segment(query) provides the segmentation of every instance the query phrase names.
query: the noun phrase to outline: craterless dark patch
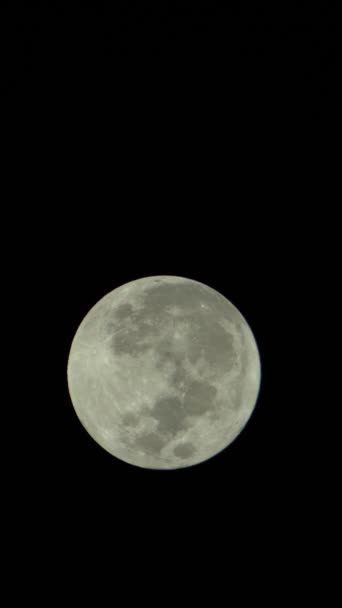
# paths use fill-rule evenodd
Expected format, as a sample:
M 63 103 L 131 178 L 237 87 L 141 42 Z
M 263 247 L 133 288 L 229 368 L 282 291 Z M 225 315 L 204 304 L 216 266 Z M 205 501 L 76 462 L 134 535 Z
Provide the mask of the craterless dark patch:
M 171 396 L 169 397 L 164 397 L 159 399 L 154 406 L 152 416 L 158 420 L 158 430 L 164 433 L 169 433 L 173 435 L 186 427 L 185 420 L 186 413 L 182 401 L 176 397 Z
M 195 447 L 190 443 L 184 443 L 177 445 L 174 449 L 174 454 L 179 457 L 182 458 L 187 458 L 191 457 L 194 453 L 195 451 Z
M 204 413 L 208 410 L 212 409 L 217 390 L 215 387 L 205 382 L 197 381 L 192 381 L 185 394 L 184 400 L 186 413 L 189 415 L 200 415 Z
M 135 444 L 143 449 L 146 453 L 151 454 L 155 454 L 160 452 L 164 445 L 164 440 L 156 433 L 152 432 L 141 436 L 136 439 Z

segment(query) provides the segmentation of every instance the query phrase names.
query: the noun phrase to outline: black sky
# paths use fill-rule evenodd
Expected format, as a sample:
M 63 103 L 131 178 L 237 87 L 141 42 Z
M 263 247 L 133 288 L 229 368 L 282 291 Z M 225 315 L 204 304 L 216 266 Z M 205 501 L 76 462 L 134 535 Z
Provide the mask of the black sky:
M 307 309 L 306 298 L 312 276 L 320 276 L 319 240 L 326 234 L 321 209 L 313 201 L 331 201 L 338 98 L 337 8 L 301 10 L 298 3 L 224 6 L 217 2 L 116 3 L 113 9 L 105 3 L 13 3 L 1 20 L 4 67 L 2 74 L 4 177 L 6 194 L 4 233 L 11 235 L 6 257 L 11 260 L 10 292 L 23 294 L 10 305 L 25 315 L 24 329 L 30 366 L 23 385 L 28 396 L 23 413 L 25 456 L 9 457 L 14 471 L 12 479 L 19 496 L 17 505 L 25 504 L 24 532 L 49 555 L 57 545 L 66 559 L 70 546 L 101 554 L 104 540 L 129 562 L 161 562 L 176 551 L 181 569 L 208 559 L 207 545 L 218 555 L 221 545 L 244 568 L 249 559 L 255 564 L 262 548 L 278 558 L 307 534 L 307 492 L 314 473 L 304 443 L 300 422 L 306 403 L 301 364 Z M 66 366 L 71 340 L 83 316 L 102 295 L 128 281 L 153 274 L 171 274 L 194 278 L 220 291 L 237 306 L 253 328 L 261 355 L 262 383 L 257 407 L 247 427 L 226 451 L 207 462 L 189 469 L 167 472 L 143 471 L 112 458 L 87 435 L 75 416 L 67 391 Z

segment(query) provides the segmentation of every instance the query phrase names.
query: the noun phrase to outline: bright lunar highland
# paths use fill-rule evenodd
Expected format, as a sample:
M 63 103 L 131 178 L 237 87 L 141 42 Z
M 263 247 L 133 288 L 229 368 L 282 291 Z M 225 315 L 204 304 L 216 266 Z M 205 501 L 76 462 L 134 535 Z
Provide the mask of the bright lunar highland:
M 237 436 L 246 424 L 255 406 L 260 386 L 261 372 L 259 352 L 252 332 L 247 322 L 235 306 L 214 289 L 191 279 L 174 276 L 153 276 L 133 281 L 114 289 L 93 306 L 79 325 L 71 345 L 67 373 L 71 400 L 80 421 L 94 440 L 112 455 L 130 464 L 149 469 L 176 469 L 191 466 L 207 460 L 227 447 Z

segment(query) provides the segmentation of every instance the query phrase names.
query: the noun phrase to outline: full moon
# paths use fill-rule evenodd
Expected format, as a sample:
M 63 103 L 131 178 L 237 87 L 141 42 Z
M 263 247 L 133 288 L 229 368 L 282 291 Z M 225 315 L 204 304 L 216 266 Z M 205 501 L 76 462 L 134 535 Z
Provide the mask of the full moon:
M 223 450 L 236 438 L 248 421 L 256 404 L 260 385 L 261 371 L 259 352 L 252 332 L 246 320 L 233 304 L 213 288 L 191 279 L 174 276 L 152 276 L 133 281 L 114 289 L 94 305 L 81 322 L 72 341 L 68 362 L 67 374 L 70 397 L 78 418 L 93 439 L 112 455 L 127 463 L 147 469 L 175 469 L 187 467 L 206 461 Z

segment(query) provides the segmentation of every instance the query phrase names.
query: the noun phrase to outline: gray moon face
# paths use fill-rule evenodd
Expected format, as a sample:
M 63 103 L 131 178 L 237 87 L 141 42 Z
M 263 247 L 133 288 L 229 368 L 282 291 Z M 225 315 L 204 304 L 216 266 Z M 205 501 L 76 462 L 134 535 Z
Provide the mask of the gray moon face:
M 90 310 L 81 323 L 72 342 L 67 371 L 70 396 L 76 412 L 83 426 L 97 443 L 114 456 L 130 464 L 149 469 L 174 469 L 188 467 L 207 460 L 224 449 L 235 439 L 247 422 L 254 408 L 259 391 L 261 372 L 259 353 L 254 337 L 246 321 L 234 305 L 212 288 L 193 280 L 171 276 L 152 276 L 128 283 L 107 294 Z

